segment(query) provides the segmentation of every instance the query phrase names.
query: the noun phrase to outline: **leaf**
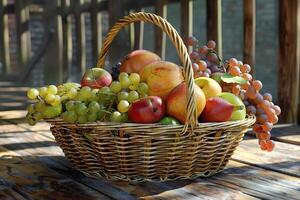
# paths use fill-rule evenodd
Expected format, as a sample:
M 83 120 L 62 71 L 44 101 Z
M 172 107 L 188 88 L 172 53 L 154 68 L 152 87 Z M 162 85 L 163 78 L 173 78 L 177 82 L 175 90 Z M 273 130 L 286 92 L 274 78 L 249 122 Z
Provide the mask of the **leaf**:
M 241 77 L 237 76 L 233 76 L 229 74 L 225 73 L 221 76 L 221 80 L 226 83 L 234 83 L 243 84 L 247 83 L 247 80 Z

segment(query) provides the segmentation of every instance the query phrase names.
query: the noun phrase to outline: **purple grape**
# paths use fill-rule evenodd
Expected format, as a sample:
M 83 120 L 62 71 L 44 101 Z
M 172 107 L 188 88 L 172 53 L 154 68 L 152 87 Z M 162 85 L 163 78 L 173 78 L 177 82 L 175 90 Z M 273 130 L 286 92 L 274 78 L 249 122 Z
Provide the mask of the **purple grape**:
M 193 60 L 199 60 L 200 58 L 200 56 L 198 52 L 196 51 L 192 51 L 190 54 L 190 58 Z
M 210 69 L 212 73 L 219 72 L 220 70 L 217 65 L 212 65 L 208 68 Z

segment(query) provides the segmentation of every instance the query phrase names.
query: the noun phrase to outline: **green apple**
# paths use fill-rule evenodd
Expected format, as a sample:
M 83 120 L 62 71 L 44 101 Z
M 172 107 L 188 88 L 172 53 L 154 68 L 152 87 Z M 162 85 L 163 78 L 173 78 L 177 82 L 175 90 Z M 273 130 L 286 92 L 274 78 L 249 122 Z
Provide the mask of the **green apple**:
M 222 92 L 217 96 L 224 99 L 235 106 L 234 113 L 233 111 L 231 118 L 229 119 L 233 121 L 237 120 L 241 120 L 245 119 L 246 115 L 246 110 L 245 106 L 240 98 L 231 93 L 227 92 Z
M 195 83 L 201 88 L 206 98 L 207 99 L 213 97 L 215 97 L 222 92 L 221 86 L 214 80 L 210 78 L 206 77 L 200 77 L 195 79 Z

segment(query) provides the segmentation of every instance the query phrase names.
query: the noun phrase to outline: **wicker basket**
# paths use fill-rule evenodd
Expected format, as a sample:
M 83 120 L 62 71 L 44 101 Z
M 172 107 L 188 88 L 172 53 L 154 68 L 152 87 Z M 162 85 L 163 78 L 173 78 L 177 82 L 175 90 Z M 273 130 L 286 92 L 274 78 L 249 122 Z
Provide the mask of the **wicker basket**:
M 102 67 L 109 48 L 110 44 L 121 28 L 133 22 L 140 21 L 149 22 L 161 28 L 169 37 L 173 43 L 177 51 L 183 66 L 183 74 L 188 87 L 187 121 L 185 125 L 173 126 L 154 124 L 119 123 L 105 122 L 100 122 L 84 124 L 68 124 L 59 120 L 55 121 L 51 121 L 51 130 L 56 140 L 64 152 L 69 161 L 79 170 L 90 176 L 133 181 L 154 180 L 162 181 L 181 178 L 193 178 L 201 176 L 209 176 L 223 170 L 229 159 L 243 137 L 244 133 L 255 121 L 255 117 L 248 117 L 244 120 L 238 121 L 232 121 L 221 123 L 198 123 L 195 111 L 193 73 L 189 56 L 186 48 L 181 38 L 176 31 L 167 21 L 160 17 L 153 14 L 140 12 L 129 15 L 120 20 L 112 27 L 105 40 L 102 48 L 97 66 Z

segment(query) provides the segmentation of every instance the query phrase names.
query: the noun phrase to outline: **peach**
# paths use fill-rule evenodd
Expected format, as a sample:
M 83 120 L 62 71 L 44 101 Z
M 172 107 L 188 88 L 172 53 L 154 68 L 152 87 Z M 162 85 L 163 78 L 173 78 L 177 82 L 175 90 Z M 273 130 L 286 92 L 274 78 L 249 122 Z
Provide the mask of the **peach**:
M 166 99 L 167 110 L 167 114 L 170 116 L 174 117 L 182 123 L 184 124 L 186 120 L 186 115 L 187 95 L 187 86 L 185 82 L 183 82 L 175 88 L 170 92 Z M 204 109 L 206 102 L 206 98 L 202 90 L 196 85 L 194 89 L 195 93 L 195 97 L 196 109 L 197 116 L 198 118 Z
M 134 73 L 138 73 L 147 65 L 154 62 L 161 60 L 161 59 L 159 56 L 152 52 L 145 50 L 136 50 L 125 56 L 122 62 L 121 63 L 120 70 L 121 72 Z
M 149 89 L 149 95 L 154 96 L 158 96 L 162 98 L 164 100 L 171 90 L 181 83 L 183 80 L 182 71 L 180 67 L 173 63 L 164 61 L 160 61 L 150 64 L 143 68 L 144 69 L 140 72 L 141 80 L 147 82 Z

